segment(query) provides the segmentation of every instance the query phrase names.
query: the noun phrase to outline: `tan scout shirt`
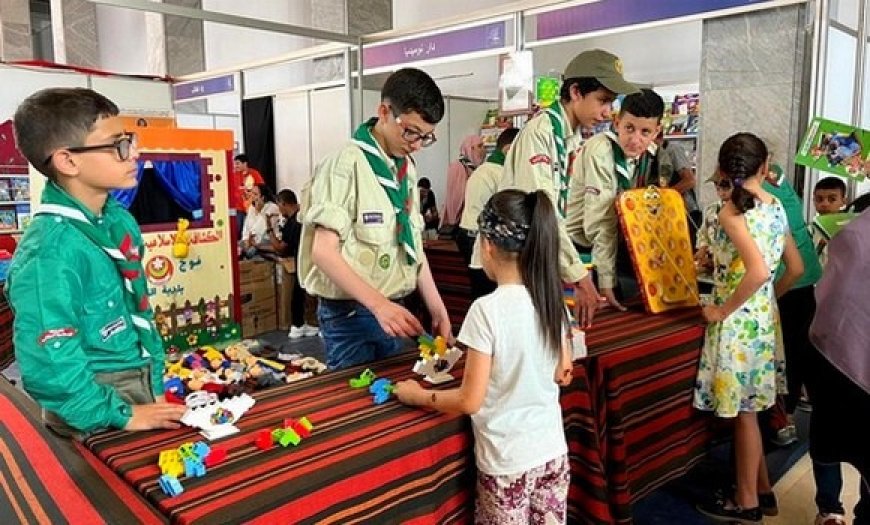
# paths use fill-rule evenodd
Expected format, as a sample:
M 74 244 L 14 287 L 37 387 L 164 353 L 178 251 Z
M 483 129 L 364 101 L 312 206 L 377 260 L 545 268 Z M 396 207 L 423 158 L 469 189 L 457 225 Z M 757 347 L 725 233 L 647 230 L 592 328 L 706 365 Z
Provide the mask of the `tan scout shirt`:
M 503 171 L 503 166 L 490 162 L 485 162 L 472 173 L 467 182 L 465 196 L 465 204 L 460 223 L 460 227 L 467 230 L 474 231 L 478 230 L 478 216 L 491 196 L 495 194 Z
M 330 299 L 355 299 L 329 279 L 310 259 L 315 226 L 334 230 L 339 236 L 341 254 L 357 275 L 388 298 L 397 299 L 404 297 L 415 289 L 419 269 L 425 257 L 422 242 L 423 219 L 419 211 L 419 193 L 416 189 L 417 175 L 413 161 L 409 160 L 407 174 L 412 213 L 410 213 L 418 264 L 407 264 L 404 252 L 397 242 L 397 220 L 388 196 L 376 177 L 361 149 L 352 142 L 338 151 L 322 160 L 303 189 L 300 213 L 303 229 L 298 260 L 299 276 L 304 287 L 310 294 Z M 379 148 L 381 154 L 395 175 L 396 167 L 392 160 Z
M 558 202 L 558 191 L 561 184 L 553 170 L 553 164 L 558 158 L 553 132 L 553 128 L 546 113 L 542 112 L 527 123 L 519 133 L 506 157 L 503 174 L 497 190 L 518 189 L 529 192 L 539 190 L 544 190 L 556 207 Z M 566 282 L 574 283 L 585 277 L 588 273 L 572 244 L 565 228 L 565 222 L 557 211 L 560 239 L 560 254 L 559 258 L 560 276 Z M 573 131 L 565 118 L 563 126 L 566 131 L 566 149 L 570 156 L 578 147 L 581 140 L 580 134 Z M 559 103 L 560 113 L 564 119 L 564 111 Z
M 567 216 L 565 222 L 570 238 L 578 244 L 592 248 L 592 260 L 598 273 L 599 287 L 613 289 L 616 284 L 616 259 L 618 243 L 618 220 L 615 203 L 619 190 L 618 174 L 614 163 L 612 143 L 605 133 L 599 133 L 587 141 L 581 149 L 571 175 Z M 637 163 L 637 159 L 628 159 L 628 172 L 633 174 Z

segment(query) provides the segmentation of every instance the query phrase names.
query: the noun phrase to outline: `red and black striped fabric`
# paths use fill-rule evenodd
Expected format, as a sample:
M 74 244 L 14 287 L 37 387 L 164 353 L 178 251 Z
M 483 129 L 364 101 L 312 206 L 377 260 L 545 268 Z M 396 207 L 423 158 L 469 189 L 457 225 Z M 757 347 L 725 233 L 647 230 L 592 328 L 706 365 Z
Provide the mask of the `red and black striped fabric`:
M 471 303 L 471 288 L 469 272 L 453 240 L 426 241 L 425 251 L 436 286 L 448 312 L 451 323 L 457 331 L 460 326 Z
M 713 436 L 714 425 L 709 415 L 696 411 L 691 402 L 704 331 L 697 308 L 652 315 L 643 312 L 641 305 L 633 305 L 632 310 L 621 313 L 610 311 L 600 314 L 587 334 L 589 356 L 575 364 L 574 376 L 588 382 L 592 400 L 590 417 L 594 419 L 593 427 L 584 427 L 583 432 L 571 432 L 570 410 L 578 410 L 577 403 L 562 401 L 574 473 L 571 490 L 576 494 L 569 501 L 569 516 L 582 523 L 631 523 L 631 504 L 667 482 L 685 473 L 703 457 Z M 578 458 L 581 451 L 586 453 L 591 441 L 597 448 L 604 473 L 605 487 L 589 485 L 588 479 L 598 480 L 592 471 L 586 481 L 576 470 L 578 465 L 591 464 L 588 457 Z M 584 500 L 575 496 L 582 488 Z M 581 436 L 587 442 L 578 442 L 574 436 Z
M 13 316 L 12 311 L 3 292 L 3 283 L 0 281 L 0 370 L 6 368 L 14 359 L 13 345 L 12 341 L 13 329 Z
M 204 478 L 181 479 L 185 492 L 174 498 L 165 497 L 157 485 L 159 451 L 201 438 L 190 429 L 145 433 L 110 432 L 88 439 L 86 446 L 175 523 L 188 524 L 223 523 L 451 523 L 468 521 L 473 504 L 474 476 L 470 426 L 467 418 L 445 415 L 404 406 L 393 399 L 382 405 L 374 405 L 367 389 L 351 389 L 347 380 L 360 374 L 362 366 L 255 393 L 257 404 L 236 423 L 242 432 L 210 444 L 229 447 L 228 461 L 209 470 Z M 253 444 L 258 430 L 280 427 L 284 418 L 307 416 L 315 426 L 312 435 L 295 447 L 260 450 Z M 417 354 L 404 354 L 370 366 L 377 375 L 396 381 L 412 377 L 411 367 Z M 458 379 L 442 387 L 458 386 Z
M 186 524 L 239 522 L 266 523 L 465 523 L 471 521 L 474 494 L 472 440 L 467 420 L 402 406 L 393 400 L 376 407 L 367 392 L 349 389 L 347 380 L 359 374 L 364 366 L 257 393 L 257 404 L 239 422 L 242 433 L 213 444 L 229 446 L 229 462 L 212 469 L 203 479 L 182 479 L 186 492 L 175 498 L 166 498 L 157 486 L 159 451 L 199 437 L 189 430 L 133 434 L 114 431 L 91 438 L 86 444 L 95 455 L 140 492 L 173 522 Z M 629 523 L 633 501 L 688 469 L 703 455 L 708 436 L 706 420 L 691 408 L 692 385 L 703 333 L 696 310 L 650 316 L 639 309 L 625 313 L 603 312 L 588 335 L 590 356 L 575 363 L 575 381 L 562 391 L 562 403 L 572 471 L 568 513 L 573 523 Z M 257 430 L 279 426 L 284 417 L 309 416 L 316 430 L 296 448 L 261 451 L 252 445 Z M 395 381 L 408 378 L 415 354 L 406 354 L 371 366 L 378 375 Z M 457 386 L 462 373 L 456 372 L 457 380 L 442 387 Z
M 36 406 L 5 379 L 0 378 L 0 520 L 4 525 L 40 523 L 63 524 L 139 523 L 148 524 L 166 523 L 166 519 L 101 462 L 97 461 L 89 462 L 84 459 L 91 455 L 75 443 L 51 434 L 42 424 Z

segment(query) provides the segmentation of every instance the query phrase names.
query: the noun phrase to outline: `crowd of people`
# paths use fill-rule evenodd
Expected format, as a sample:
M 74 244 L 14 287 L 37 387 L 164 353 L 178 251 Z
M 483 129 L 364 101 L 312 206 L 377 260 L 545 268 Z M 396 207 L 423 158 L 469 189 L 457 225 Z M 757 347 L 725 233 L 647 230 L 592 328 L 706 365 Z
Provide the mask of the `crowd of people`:
M 462 385 L 450 390 L 427 390 L 414 381 L 399 382 L 394 393 L 402 403 L 471 415 L 477 471 L 476 523 L 566 522 L 570 473 L 558 389 L 571 382 L 570 319 L 593 331 L 596 312 L 604 306 L 623 310 L 638 288 L 613 203 L 622 191 L 667 181 L 690 199 L 695 175 L 659 145 L 665 103 L 654 90 L 638 88 L 624 79 L 620 58 L 595 49 L 578 54 L 566 66 L 559 99 L 517 129 L 506 129 L 487 158 L 479 135 L 464 139 L 459 160 L 450 165 L 445 204 L 440 214 L 429 179 L 419 177 L 411 155 L 433 143 L 446 106 L 438 85 L 423 71 L 406 67 L 387 77 L 372 118 L 359 125 L 346 145 L 322 159 L 298 199 L 292 190 L 279 191 L 276 204 L 260 174 L 238 155 L 232 185 L 241 231 L 238 248 L 243 255 L 298 255 L 293 304 L 303 306 L 305 293 L 318 297 L 318 328 L 305 326 L 302 311 L 294 311 L 291 338 L 321 333 L 328 367 L 334 370 L 383 359 L 407 349 L 407 339 L 429 331 L 467 349 Z M 870 377 L 866 349 L 870 312 L 866 291 L 870 219 L 865 212 L 831 241 L 814 243 L 803 220 L 798 197 L 771 158 L 764 141 L 750 133 L 735 133 L 720 146 L 714 182 L 720 198 L 699 221 L 697 261 L 714 277 L 712 297 L 701 313 L 708 324 L 693 397 L 694 407 L 734 422 L 735 490 L 698 508 L 716 521 L 754 523 L 778 511 L 763 452 L 759 416 L 784 396 L 786 413 L 793 414 L 804 388 L 813 407 L 811 445 L 818 488 L 819 525 L 843 524 L 838 461 L 853 463 L 864 478 L 855 524 L 868 524 L 866 430 L 856 420 L 870 408 Z M 109 196 L 109 190 L 135 185 L 136 138 L 124 131 L 115 104 L 91 90 L 58 88 L 37 92 L 20 106 L 13 121 L 22 152 L 48 179 L 42 210 L 34 217 L 10 268 L 7 289 L 15 314 L 15 345 L 25 388 L 42 407 L 49 427 L 78 439 L 103 429 L 177 428 L 184 408 L 163 402 L 163 352 L 144 293 L 141 235 L 134 219 Z M 437 227 L 451 229 L 470 272 L 475 299 L 456 336 L 423 250 L 423 239 Z M 845 188 L 823 180 L 816 186 L 815 205 L 820 214 L 845 207 Z M 117 306 L 123 327 L 92 313 L 91 298 Z M 613 101 L 625 95 L 610 130 L 585 140 L 581 132 L 611 119 Z M 416 290 L 432 324 L 426 328 L 405 302 Z M 574 286 L 575 310 L 569 313 L 562 302 L 564 285 Z M 52 247 L 62 242 L 76 252 L 60 255 Z M 583 255 L 590 255 L 596 270 L 588 271 Z

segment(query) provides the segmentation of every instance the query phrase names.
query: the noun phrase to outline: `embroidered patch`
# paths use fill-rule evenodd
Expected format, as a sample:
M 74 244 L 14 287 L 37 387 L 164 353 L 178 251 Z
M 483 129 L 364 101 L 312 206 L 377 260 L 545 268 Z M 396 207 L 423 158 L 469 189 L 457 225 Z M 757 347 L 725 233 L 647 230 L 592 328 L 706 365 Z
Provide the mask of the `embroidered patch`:
M 122 331 L 127 328 L 127 323 L 123 316 L 109 323 L 100 329 L 100 334 L 103 342 L 107 341 L 111 337 Z
M 383 212 L 362 212 L 363 225 L 380 225 L 384 224 Z
M 600 195 L 601 191 L 597 188 L 589 186 L 586 186 L 584 190 L 586 194 L 595 195 Z
M 48 330 L 44 332 L 39 336 L 38 341 L 39 345 L 45 345 L 49 341 L 56 338 L 66 338 L 75 336 L 77 333 L 77 329 L 70 327 L 55 329 Z
M 551 160 L 549 156 L 542 154 L 538 154 L 529 158 L 529 162 L 533 165 L 541 163 L 551 165 Z
M 390 264 L 390 257 L 388 254 L 384 254 L 379 257 L 378 261 L 379 267 L 385 270 L 389 268 Z

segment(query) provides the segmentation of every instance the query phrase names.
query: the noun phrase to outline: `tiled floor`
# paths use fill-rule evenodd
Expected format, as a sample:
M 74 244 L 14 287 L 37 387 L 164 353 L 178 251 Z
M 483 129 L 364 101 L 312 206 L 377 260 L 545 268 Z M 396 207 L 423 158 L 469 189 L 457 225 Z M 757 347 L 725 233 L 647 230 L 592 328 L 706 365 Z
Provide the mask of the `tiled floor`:
M 778 516 L 765 519 L 765 525 L 812 525 L 817 511 L 814 501 L 815 493 L 815 485 L 812 473 L 810 456 L 806 454 L 775 484 L 774 489 L 778 497 L 780 512 Z M 853 509 L 858 499 L 860 477 L 855 469 L 849 465 L 843 465 L 843 472 L 844 481 L 842 499 L 847 512 L 847 523 L 851 523 L 853 518 Z

